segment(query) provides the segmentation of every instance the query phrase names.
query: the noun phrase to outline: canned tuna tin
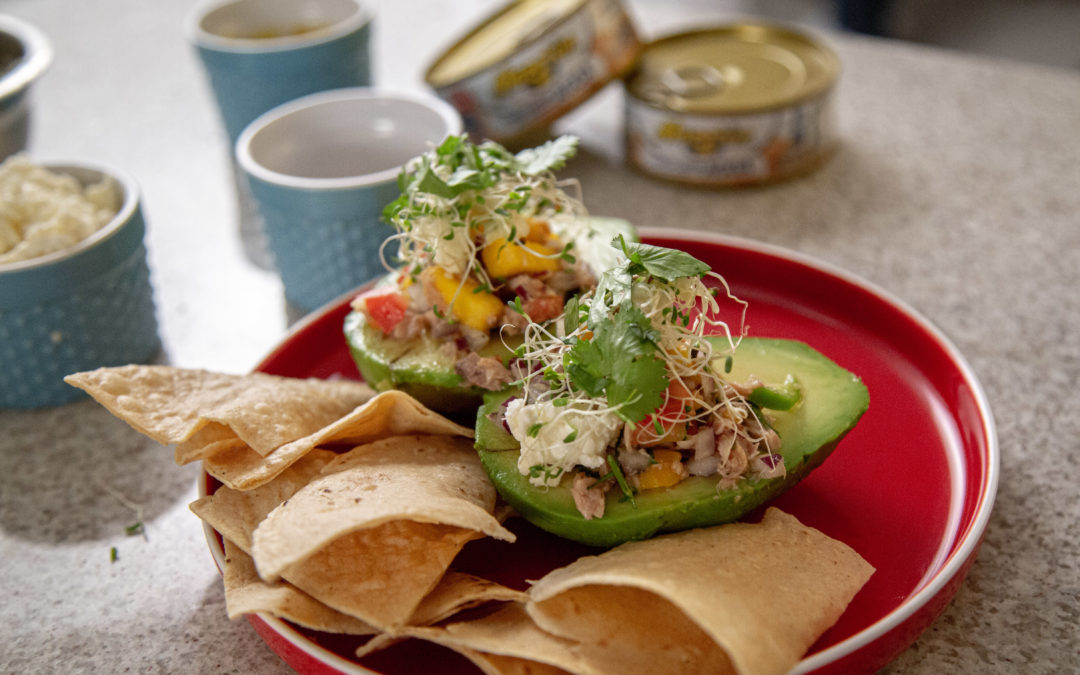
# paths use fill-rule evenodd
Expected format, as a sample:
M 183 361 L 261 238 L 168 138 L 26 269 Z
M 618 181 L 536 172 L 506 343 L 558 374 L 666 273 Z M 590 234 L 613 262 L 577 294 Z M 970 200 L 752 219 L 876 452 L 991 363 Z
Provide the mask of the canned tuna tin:
M 833 116 L 833 94 L 840 64 L 833 52 L 808 36 L 790 29 L 760 24 L 740 24 L 668 36 L 644 47 L 634 72 L 628 77 L 626 103 L 626 155 L 629 162 L 643 172 L 666 179 L 707 186 L 734 186 L 772 182 L 808 172 L 822 163 L 837 145 Z
M 640 45 L 634 27 L 618 0 L 518 0 L 492 16 L 438 58 L 426 73 L 426 82 L 461 112 L 467 130 L 477 138 L 489 138 L 511 146 L 532 143 L 553 121 L 586 100 L 607 83 L 625 73 L 633 63 Z

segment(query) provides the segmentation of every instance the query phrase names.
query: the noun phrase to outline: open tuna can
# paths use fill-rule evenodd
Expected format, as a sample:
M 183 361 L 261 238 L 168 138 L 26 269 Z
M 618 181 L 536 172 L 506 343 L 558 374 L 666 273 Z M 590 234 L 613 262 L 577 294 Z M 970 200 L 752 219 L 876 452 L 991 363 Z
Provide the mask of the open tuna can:
M 809 36 L 791 29 L 765 24 L 737 24 L 667 36 L 643 47 L 635 69 L 627 78 L 625 104 L 626 159 L 632 166 L 650 175 L 679 182 L 708 186 L 735 186 L 768 183 L 807 173 L 822 164 L 837 147 L 833 100 L 840 69 L 839 61 L 831 49 Z
M 582 103 L 609 82 L 627 73 L 636 58 L 640 43 L 630 19 L 618 0 L 518 0 L 498 11 L 443 53 L 427 71 L 425 79 L 438 95 L 459 109 L 468 132 L 478 139 L 490 138 L 510 147 L 521 147 L 538 143 L 554 121 Z

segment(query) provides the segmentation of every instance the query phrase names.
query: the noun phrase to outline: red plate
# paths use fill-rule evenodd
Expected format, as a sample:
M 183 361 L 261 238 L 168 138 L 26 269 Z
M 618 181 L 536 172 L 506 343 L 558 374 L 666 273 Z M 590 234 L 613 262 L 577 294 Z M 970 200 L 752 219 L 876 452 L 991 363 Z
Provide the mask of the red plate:
M 835 625 L 820 638 L 794 672 L 846 673 L 875 671 L 906 649 L 951 600 L 971 564 L 989 518 L 996 490 L 999 462 L 995 426 L 980 384 L 960 353 L 932 324 L 898 299 L 858 278 L 800 254 L 746 240 L 673 230 L 642 229 L 645 242 L 687 250 L 722 274 L 735 294 L 750 303 L 746 321 L 751 335 L 800 339 L 860 376 L 869 389 L 871 408 L 823 466 L 773 504 L 854 548 L 878 570 Z M 438 662 L 441 672 L 475 672 L 469 663 L 440 648 L 410 640 L 358 663 L 351 655 L 358 641 L 301 630 L 280 620 L 260 615 L 249 617 L 253 626 L 275 651 L 299 672 L 418 672 Z M 349 298 L 342 298 L 305 320 L 257 367 L 260 371 L 295 377 L 358 376 L 341 333 Z M 514 520 L 519 541 L 513 545 L 483 540 L 468 545 L 454 566 L 516 587 L 574 559 L 586 550 Z M 210 530 L 207 538 L 220 567 L 220 538 Z M 205 488 L 211 492 L 217 484 L 208 478 Z

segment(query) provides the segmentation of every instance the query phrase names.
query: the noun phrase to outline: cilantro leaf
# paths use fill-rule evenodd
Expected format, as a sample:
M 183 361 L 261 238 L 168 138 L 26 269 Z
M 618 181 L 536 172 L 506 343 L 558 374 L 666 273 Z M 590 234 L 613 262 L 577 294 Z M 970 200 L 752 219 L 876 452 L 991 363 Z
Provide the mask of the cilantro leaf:
M 604 271 L 601 275 L 590 305 L 588 319 L 590 324 L 601 324 L 609 315 L 612 307 L 617 307 L 630 300 L 632 288 L 632 276 L 624 264 Z
M 521 150 L 515 157 L 515 161 L 517 170 L 527 175 L 534 175 L 562 168 L 567 160 L 576 153 L 578 145 L 578 139 L 573 136 L 564 135 L 549 141 L 538 147 Z
M 663 393 L 668 385 L 666 364 L 661 357 L 657 343 L 659 335 L 642 311 L 626 302 L 614 316 L 594 326 L 592 339 L 578 341 L 564 356 L 565 370 L 574 385 L 593 397 L 606 396 L 608 403 L 623 420 L 633 423 L 640 421 L 663 403 Z
M 699 277 L 710 271 L 710 266 L 683 251 L 634 242 L 626 242 L 621 236 L 612 242 L 614 246 L 620 246 L 628 259 L 627 270 L 631 275 L 647 274 L 667 282 L 684 277 Z
M 599 280 L 590 306 L 589 323 L 598 323 L 606 318 L 612 310 L 631 299 L 634 277 L 648 275 L 668 283 L 682 277 L 701 276 L 711 270 L 710 266 L 683 251 L 627 241 L 620 235 L 610 242 L 613 247 L 621 249 L 626 259 L 623 263 L 614 266 L 604 271 Z

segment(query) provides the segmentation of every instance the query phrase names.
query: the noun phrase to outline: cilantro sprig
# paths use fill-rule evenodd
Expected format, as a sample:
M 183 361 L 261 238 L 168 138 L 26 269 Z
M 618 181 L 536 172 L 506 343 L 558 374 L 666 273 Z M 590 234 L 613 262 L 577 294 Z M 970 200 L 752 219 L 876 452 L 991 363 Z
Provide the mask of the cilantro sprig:
M 605 396 L 608 403 L 623 420 L 636 424 L 663 403 L 663 393 L 668 385 L 667 369 L 657 342 L 659 335 L 648 318 L 640 310 L 627 302 L 620 307 L 615 315 L 594 325 L 591 339 L 578 341 L 564 355 L 564 370 L 576 387 L 593 397 Z
M 477 145 L 470 142 L 467 135 L 448 136 L 434 151 L 422 155 L 403 169 L 398 178 L 399 197 L 384 208 L 383 217 L 389 223 L 407 226 L 410 218 L 427 214 L 414 204 L 417 193 L 424 193 L 447 199 L 457 198 L 470 191 L 482 191 L 497 184 L 504 173 L 516 173 L 526 176 L 538 176 L 562 168 L 568 159 L 575 154 L 578 146 L 578 138 L 571 136 L 563 136 L 547 142 L 539 147 L 526 149 L 515 154 L 493 141 L 487 141 Z M 521 210 L 529 198 L 528 191 L 521 191 L 512 202 Z
M 634 242 L 627 242 L 621 234 L 612 241 L 612 246 L 621 249 L 625 258 L 622 263 L 604 272 L 599 280 L 590 311 L 590 322 L 600 321 L 614 308 L 630 300 L 634 278 L 649 276 L 668 283 L 684 277 L 701 277 L 710 271 L 710 266 L 683 251 Z

